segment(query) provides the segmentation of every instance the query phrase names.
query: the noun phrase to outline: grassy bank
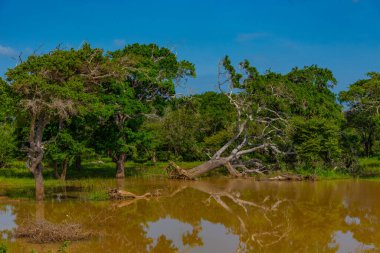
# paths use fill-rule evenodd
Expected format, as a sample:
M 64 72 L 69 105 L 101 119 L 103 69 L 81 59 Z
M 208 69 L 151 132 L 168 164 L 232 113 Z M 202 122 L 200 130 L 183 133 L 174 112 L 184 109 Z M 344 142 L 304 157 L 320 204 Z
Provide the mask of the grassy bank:
M 83 161 L 81 169 L 69 168 L 65 181 L 61 180 L 55 178 L 53 169 L 46 165 L 43 172 L 44 178 L 45 192 L 48 197 L 58 192 L 65 192 L 69 189 L 80 197 L 91 200 L 102 200 L 107 199 L 107 190 L 111 187 L 116 187 L 115 176 L 115 164 L 109 159 L 105 158 L 100 160 L 92 161 Z M 5 168 L 0 168 L 0 196 L 7 196 L 13 198 L 34 198 L 34 178 L 27 169 L 24 162 L 18 161 L 13 161 Z M 131 178 L 143 178 L 166 177 L 167 173 L 165 169 L 168 164 L 167 162 L 149 163 L 141 163 L 127 162 L 125 170 L 126 177 Z M 178 164 L 184 168 L 192 168 L 202 162 L 179 162 Z
M 377 157 L 373 157 L 371 158 L 363 158 L 359 159 L 359 163 L 362 169 L 361 173 L 361 177 L 366 178 L 380 178 L 380 159 Z
M 76 188 L 81 189 L 81 197 L 92 200 L 102 200 L 107 198 L 106 193 L 110 186 L 117 186 L 114 179 L 115 175 L 115 164 L 109 159 L 105 158 L 100 160 L 90 161 L 83 161 L 81 169 L 69 168 L 67 172 L 66 182 L 55 178 L 53 169 L 46 165 L 44 170 L 45 190 L 47 195 L 62 191 L 66 193 L 66 189 L 70 188 L 74 192 Z M 26 168 L 24 162 L 18 161 L 14 161 L 6 168 L 0 168 L 0 195 L 4 195 L 15 198 L 25 197 L 26 198 L 33 198 L 34 194 L 34 180 L 32 176 Z M 169 163 L 166 162 L 159 162 L 154 164 L 150 162 L 146 163 L 141 163 L 127 162 L 125 171 L 128 178 L 143 178 L 166 177 L 167 173 L 165 169 Z M 352 177 L 348 174 L 344 173 L 334 169 L 329 170 L 318 168 L 312 170 L 308 169 L 298 169 L 290 171 L 276 171 L 265 177 L 271 177 L 284 173 L 306 175 L 315 175 L 319 179 L 323 180 L 340 179 L 347 179 Z M 361 178 L 380 178 L 380 160 L 376 158 L 364 158 L 359 160 L 361 168 Z M 200 164 L 202 162 L 178 162 L 177 164 L 183 168 L 188 169 Z M 207 176 L 227 175 L 225 169 L 221 168 L 212 172 Z
M 92 179 L 114 179 L 115 175 L 115 163 L 106 157 L 98 160 L 83 161 L 81 169 L 76 169 L 72 167 L 68 169 L 66 178 L 68 182 L 75 180 Z M 10 186 L 14 185 L 23 186 L 34 186 L 34 180 L 32 176 L 26 168 L 25 162 L 19 161 L 14 161 L 6 168 L 0 168 L 0 185 L 5 186 Z M 147 178 L 161 176 L 167 176 L 166 168 L 169 162 L 159 162 L 155 163 L 149 162 L 144 163 L 126 162 L 125 167 L 126 177 L 132 177 Z M 299 168 L 295 170 L 285 171 L 275 171 L 273 175 L 280 173 L 293 173 L 303 175 L 315 175 L 320 179 L 340 179 L 352 177 L 348 174 L 335 169 L 317 168 L 313 169 L 303 168 Z M 361 167 L 360 173 L 360 177 L 366 178 L 371 177 L 380 177 L 380 160 L 377 158 L 362 158 L 358 160 Z M 45 185 L 49 187 L 61 186 L 66 183 L 55 178 L 53 169 L 47 165 L 45 165 L 44 173 Z M 198 165 L 203 162 L 198 161 L 194 162 L 175 162 L 183 168 L 189 169 Z M 225 169 L 221 168 L 210 173 L 209 176 L 218 175 L 222 174 L 226 175 Z
M 79 169 L 72 168 L 70 167 L 67 172 L 66 179 L 70 180 L 94 178 L 102 178 L 106 179 L 115 177 L 115 163 L 107 158 L 93 161 L 86 161 L 82 163 L 82 167 Z M 127 162 L 125 165 L 125 172 L 127 177 L 140 177 L 163 176 L 167 174 L 165 169 L 168 165 L 168 162 L 164 162 L 150 163 L 152 162 L 143 163 Z M 0 183 L 4 184 L 5 183 L 12 184 L 14 179 L 16 183 L 20 183 L 24 184 L 33 183 L 33 178 L 29 171 L 27 170 L 24 162 L 18 161 L 13 161 L 5 168 L 0 168 Z M 45 181 L 51 181 L 49 180 L 57 181 L 54 176 L 54 170 L 45 164 L 43 173 Z M 186 169 L 199 165 L 202 162 L 178 162 L 177 164 Z

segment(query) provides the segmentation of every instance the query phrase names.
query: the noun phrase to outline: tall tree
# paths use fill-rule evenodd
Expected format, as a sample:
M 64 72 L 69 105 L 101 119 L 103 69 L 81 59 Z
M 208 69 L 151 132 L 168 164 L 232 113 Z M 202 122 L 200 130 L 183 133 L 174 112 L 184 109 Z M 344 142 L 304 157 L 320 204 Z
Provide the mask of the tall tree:
M 340 145 L 341 134 L 340 133 L 344 118 L 341 107 L 338 102 L 335 94 L 331 90 L 336 84 L 336 80 L 330 70 L 321 68 L 315 65 L 300 68 L 295 68 L 290 72 L 284 76 L 287 85 L 292 94 L 292 99 L 288 101 L 290 103 L 288 114 L 291 118 L 290 123 L 291 127 L 290 136 L 290 144 L 289 149 L 296 155 L 297 161 L 296 167 L 304 166 L 309 169 L 317 166 L 322 167 L 331 167 L 339 162 L 342 151 Z
M 345 103 L 347 103 L 348 109 L 346 112 L 346 116 L 349 126 L 355 129 L 360 134 L 365 155 L 370 156 L 374 154 L 373 146 L 378 136 L 378 132 L 380 128 L 380 73 L 372 72 L 368 74 L 368 79 L 360 80 L 350 85 L 348 91 L 342 91 L 340 94 L 340 100 Z
M 146 45 L 135 44 L 124 47 L 124 49 L 108 53 L 113 61 L 121 62 L 124 59 L 128 59 L 132 65 L 127 73 L 122 80 L 115 80 L 103 83 L 103 101 L 107 108 L 108 114 L 108 118 L 104 123 L 99 131 L 102 138 L 100 142 L 101 149 L 105 150 L 116 164 L 116 178 L 123 178 L 125 175 L 125 162 L 128 157 L 131 158 L 136 151 L 136 146 L 140 143 L 147 137 L 145 132 L 141 130 L 141 126 L 147 116 L 151 116 L 157 112 L 157 109 L 162 102 L 171 98 L 175 93 L 175 86 L 183 79 L 188 77 L 195 76 L 195 72 L 194 65 L 187 61 L 179 61 L 174 53 L 168 49 L 152 44 Z
M 36 195 L 36 200 L 42 200 L 44 196 L 43 178 L 42 173 L 43 167 L 42 162 L 45 151 L 45 145 L 49 140 L 44 138 L 45 129 L 48 124 L 59 124 L 74 115 L 86 110 L 88 104 L 92 103 L 96 98 L 95 94 L 98 89 L 99 83 L 117 75 L 117 69 L 112 66 L 111 61 L 106 57 L 101 49 L 93 49 L 86 43 L 81 49 L 77 50 L 72 49 L 65 50 L 58 48 L 48 53 L 41 55 L 31 55 L 24 61 L 14 68 L 7 71 L 6 75 L 14 97 L 18 99 L 17 107 L 25 121 L 28 122 L 29 130 L 26 151 L 27 149 L 27 166 L 29 170 L 33 175 L 35 179 Z

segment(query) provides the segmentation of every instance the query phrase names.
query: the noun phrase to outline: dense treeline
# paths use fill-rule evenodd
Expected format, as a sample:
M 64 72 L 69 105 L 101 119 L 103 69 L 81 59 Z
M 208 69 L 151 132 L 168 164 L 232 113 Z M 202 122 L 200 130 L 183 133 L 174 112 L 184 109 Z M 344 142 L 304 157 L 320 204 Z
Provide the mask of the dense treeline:
M 219 72 L 219 92 L 207 92 L 203 94 L 175 97 L 175 86 L 196 75 L 193 63 L 178 60 L 175 54 L 169 50 L 153 44 L 147 45 L 134 44 L 112 52 L 106 52 L 86 44 L 78 50 L 56 49 L 43 55 L 32 55 L 6 72 L 4 79 L 0 79 L 0 167 L 6 167 L 8 162 L 14 159 L 25 160 L 28 168 L 36 179 L 37 199 L 43 199 L 42 167 L 53 167 L 57 178 L 65 179 L 67 170 L 71 168 L 80 169 L 82 158 L 109 156 L 115 164 L 117 178 L 124 177 L 124 163 L 130 160 L 141 162 L 177 160 L 214 162 L 200 168 L 202 172 L 225 164 L 231 173 L 264 173 L 271 170 L 284 169 L 332 169 L 352 173 L 358 173 L 356 157 L 380 155 L 380 73 L 370 73 L 367 79 L 358 81 L 337 96 L 331 90 L 336 84 L 336 80 L 330 70 L 313 66 L 292 69 L 289 73 L 281 74 L 270 71 L 260 73 L 246 61 L 242 62 L 237 71 L 227 57 L 222 61 Z

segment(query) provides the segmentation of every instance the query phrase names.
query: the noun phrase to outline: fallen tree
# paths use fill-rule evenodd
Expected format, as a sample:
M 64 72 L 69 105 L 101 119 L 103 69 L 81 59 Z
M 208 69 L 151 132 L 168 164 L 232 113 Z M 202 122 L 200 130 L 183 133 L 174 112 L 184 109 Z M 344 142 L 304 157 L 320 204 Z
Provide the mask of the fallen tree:
M 269 156 L 275 160 L 276 156 L 284 154 L 277 145 L 283 141 L 285 130 L 288 124 L 285 115 L 281 110 L 280 104 L 290 97 L 283 83 L 278 81 L 275 74 L 271 73 L 260 75 L 257 70 L 246 61 L 239 64 L 243 70 L 243 74 L 237 73 L 233 67 L 228 57 L 226 57 L 219 66 L 219 79 L 218 83 L 220 91 L 228 97 L 230 102 L 236 110 L 237 117 L 236 128 L 235 132 L 231 139 L 212 155 L 209 160 L 189 170 L 185 170 L 181 168 L 173 162 L 170 162 L 167 170 L 170 178 L 191 180 L 220 167 L 225 167 L 231 176 L 236 177 L 241 177 L 252 173 L 263 174 L 268 168 L 262 160 L 252 155 L 260 153 Z

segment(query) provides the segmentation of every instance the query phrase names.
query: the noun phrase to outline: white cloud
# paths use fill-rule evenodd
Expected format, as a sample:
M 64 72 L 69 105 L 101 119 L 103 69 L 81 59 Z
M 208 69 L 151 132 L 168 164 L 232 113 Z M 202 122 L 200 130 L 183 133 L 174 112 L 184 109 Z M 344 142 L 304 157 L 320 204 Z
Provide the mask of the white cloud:
M 120 47 L 125 45 L 126 43 L 126 41 L 122 39 L 115 39 L 113 42 L 113 43 L 115 46 L 119 46 Z
M 5 46 L 1 45 L 0 46 L 0 56 L 14 57 L 18 54 L 16 50 L 10 47 Z
M 236 41 L 241 42 L 247 42 L 259 39 L 265 38 L 270 36 L 270 34 L 268 33 L 244 33 L 242 34 L 238 34 L 236 38 Z

